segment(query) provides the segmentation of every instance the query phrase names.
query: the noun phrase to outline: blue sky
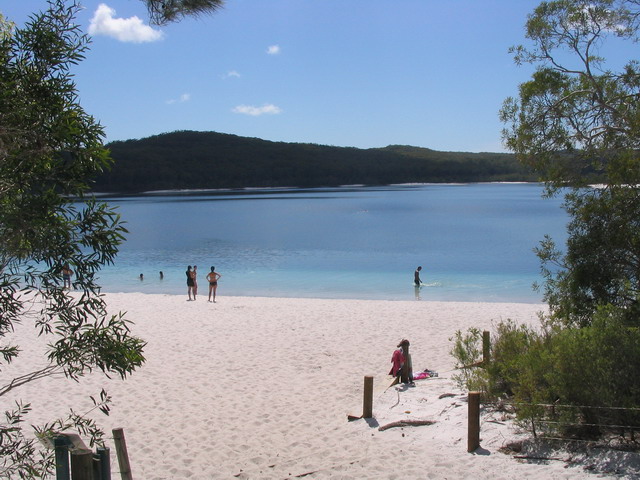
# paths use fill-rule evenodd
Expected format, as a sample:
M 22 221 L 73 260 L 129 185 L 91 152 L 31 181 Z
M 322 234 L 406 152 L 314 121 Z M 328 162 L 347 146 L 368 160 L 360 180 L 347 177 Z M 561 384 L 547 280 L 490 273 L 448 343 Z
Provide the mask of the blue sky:
M 146 9 L 139 0 L 83 0 L 84 9 L 76 20 L 86 32 L 92 31 L 93 42 L 85 60 L 74 69 L 82 106 L 105 126 L 108 141 L 143 137 L 178 130 L 215 131 L 270 140 L 368 148 L 400 144 L 450 151 L 503 151 L 498 111 L 504 99 L 517 93 L 517 85 L 529 78 L 532 68 L 515 66 L 507 48 L 523 42 L 526 17 L 540 2 L 536 0 L 227 0 L 225 8 L 216 14 L 188 19 L 161 28 L 150 27 Z M 21 26 L 30 13 L 46 8 L 45 0 L 1 0 L 0 12 Z

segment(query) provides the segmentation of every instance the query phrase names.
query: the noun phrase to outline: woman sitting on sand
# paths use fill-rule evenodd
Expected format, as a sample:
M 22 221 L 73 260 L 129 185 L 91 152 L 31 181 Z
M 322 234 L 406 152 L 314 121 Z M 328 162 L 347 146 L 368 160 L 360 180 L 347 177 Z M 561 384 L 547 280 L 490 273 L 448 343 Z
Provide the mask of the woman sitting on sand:
M 397 348 L 394 352 L 391 359 L 392 367 L 389 374 L 395 377 L 400 378 L 402 374 L 405 363 L 408 363 L 408 383 L 413 385 L 413 376 L 411 355 L 408 352 L 408 350 L 410 343 L 407 339 L 403 339 L 397 346 Z
M 211 270 L 207 277 L 209 284 L 209 302 L 215 303 L 216 291 L 217 289 L 218 279 L 222 276 L 215 271 L 215 267 L 211 265 Z M 211 299 L 213 294 L 213 300 Z

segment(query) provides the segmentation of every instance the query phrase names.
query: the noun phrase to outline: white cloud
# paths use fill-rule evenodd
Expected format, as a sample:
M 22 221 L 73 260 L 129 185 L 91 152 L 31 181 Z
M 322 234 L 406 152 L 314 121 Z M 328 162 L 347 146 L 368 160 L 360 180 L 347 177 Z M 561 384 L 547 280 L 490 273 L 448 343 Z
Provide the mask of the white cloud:
M 232 111 L 235 113 L 248 115 L 253 116 L 259 116 L 265 114 L 279 114 L 283 111 L 280 108 L 272 104 L 266 104 L 260 107 L 245 105 L 240 105 L 235 107 Z
M 171 99 L 166 101 L 167 104 L 183 103 L 189 101 L 191 97 L 192 96 L 188 93 L 184 93 L 177 99 Z
M 270 55 L 278 55 L 280 52 L 280 46 L 278 45 L 272 45 L 268 47 L 266 52 Z
M 114 38 L 122 42 L 131 42 L 136 43 L 151 42 L 159 40 L 163 37 L 163 32 L 154 29 L 147 25 L 144 25 L 143 21 L 136 16 L 128 18 L 115 18 L 116 11 L 105 4 L 100 4 L 96 10 L 90 22 L 88 32 L 92 35 L 102 35 Z
M 235 70 L 231 70 L 222 76 L 222 78 L 233 78 L 231 77 L 237 78 L 241 77 L 241 74 Z

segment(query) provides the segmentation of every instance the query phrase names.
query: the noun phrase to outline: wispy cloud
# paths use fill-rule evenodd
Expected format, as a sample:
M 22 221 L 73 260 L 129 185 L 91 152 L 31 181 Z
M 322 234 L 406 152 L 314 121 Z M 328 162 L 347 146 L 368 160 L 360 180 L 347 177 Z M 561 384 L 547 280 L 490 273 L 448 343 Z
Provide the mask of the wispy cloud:
M 222 75 L 222 78 L 226 79 L 227 78 L 240 78 L 241 76 L 241 74 L 235 70 L 232 70 L 226 73 L 227 74 Z
M 281 50 L 279 45 L 272 45 L 267 48 L 266 53 L 270 55 L 277 55 L 279 54 Z
M 192 96 L 188 93 L 184 93 L 177 99 L 171 99 L 166 101 L 167 104 L 183 103 L 189 101 L 191 97 Z
M 232 109 L 233 113 L 243 114 L 253 116 L 258 116 L 266 114 L 270 114 L 272 115 L 279 114 L 283 111 L 280 108 L 272 104 L 266 104 L 260 107 L 245 105 L 239 105 Z
M 135 16 L 128 18 L 115 18 L 116 11 L 105 4 L 100 4 L 96 10 L 90 22 L 88 32 L 92 35 L 102 35 L 114 38 L 122 42 L 130 42 L 135 43 L 152 42 L 160 40 L 163 36 L 163 32 L 154 29 L 149 26 L 144 24 L 142 20 Z

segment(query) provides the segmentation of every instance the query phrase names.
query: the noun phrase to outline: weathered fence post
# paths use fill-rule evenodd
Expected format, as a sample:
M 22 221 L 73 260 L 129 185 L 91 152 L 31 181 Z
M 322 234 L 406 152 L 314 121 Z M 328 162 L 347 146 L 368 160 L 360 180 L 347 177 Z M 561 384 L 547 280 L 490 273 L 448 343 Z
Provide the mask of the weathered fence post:
M 489 363 L 490 359 L 490 332 L 488 331 L 483 331 L 483 365 L 487 365 Z
M 481 392 L 469 392 L 468 397 L 468 445 L 467 450 L 469 453 L 475 451 L 480 445 L 480 398 Z
M 99 464 L 99 469 L 100 473 L 99 480 L 111 480 L 110 452 L 110 449 L 107 447 L 98 447 L 96 451 L 100 461 Z
M 73 480 L 94 480 L 94 470 L 93 461 L 94 455 L 92 451 L 80 451 L 71 453 L 71 474 Z
M 69 454 L 68 447 L 68 441 L 66 437 L 62 436 L 56 436 L 54 439 L 54 445 L 56 469 L 56 480 L 70 480 Z
M 374 376 L 364 376 L 364 385 L 363 408 L 363 418 L 373 418 L 373 384 Z
M 126 444 L 124 433 L 122 428 L 118 428 L 112 430 L 117 457 L 122 480 L 133 480 L 131 472 L 127 449 Z
M 410 345 L 408 340 L 403 340 L 401 343 L 402 352 L 404 357 L 404 363 L 402 367 L 401 376 L 401 381 L 406 384 L 410 382 L 410 366 L 409 347 Z

